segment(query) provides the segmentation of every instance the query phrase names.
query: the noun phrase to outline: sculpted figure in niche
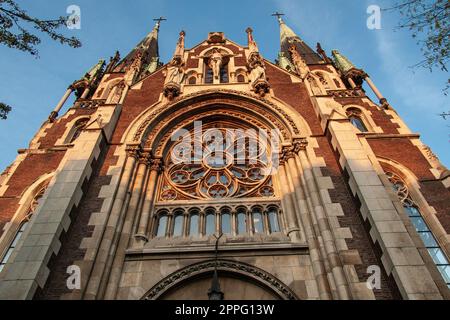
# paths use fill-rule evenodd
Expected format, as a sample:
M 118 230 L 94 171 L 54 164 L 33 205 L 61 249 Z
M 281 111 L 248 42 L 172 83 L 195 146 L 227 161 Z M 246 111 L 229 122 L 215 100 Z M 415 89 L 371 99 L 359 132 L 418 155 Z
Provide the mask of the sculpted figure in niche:
M 312 75 L 308 76 L 308 82 L 310 83 L 311 89 L 314 95 L 321 95 L 322 93 L 322 92 L 320 88 L 317 83 L 316 79 L 312 76 L 310 76 Z
M 117 104 L 120 102 L 122 95 L 123 92 L 126 86 L 124 81 L 121 81 L 115 86 L 113 95 L 110 101 L 111 104 Z
M 209 67 L 212 69 L 214 78 L 217 79 L 219 79 L 220 75 L 220 70 L 222 66 L 223 62 L 223 56 L 218 48 L 215 48 L 212 53 L 209 60 Z
M 262 60 L 261 56 L 259 54 L 255 53 L 250 57 L 249 62 L 249 66 L 250 72 L 249 77 L 252 84 L 256 83 L 259 80 L 266 80 L 266 75 L 264 63 Z
M 185 43 L 185 32 L 181 30 L 180 35 L 179 40 L 178 40 L 174 56 L 170 62 L 167 67 L 166 74 L 165 84 L 176 84 L 178 85 L 182 83 L 184 76 L 185 71 L 184 68 L 184 63 L 183 59 Z
M 165 84 L 174 83 L 179 84 L 183 81 L 184 75 L 184 64 L 177 59 L 174 58 L 169 64 L 167 68 L 166 78 L 165 80 Z

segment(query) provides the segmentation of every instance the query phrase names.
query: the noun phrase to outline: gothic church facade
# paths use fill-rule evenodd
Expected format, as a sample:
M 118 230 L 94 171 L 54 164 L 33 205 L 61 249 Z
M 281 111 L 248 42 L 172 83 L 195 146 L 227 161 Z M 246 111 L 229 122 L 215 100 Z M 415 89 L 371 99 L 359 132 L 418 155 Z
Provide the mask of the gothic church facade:
M 251 29 L 247 29 L 248 43 L 243 47 L 219 32 L 210 32 L 206 40 L 190 49 L 185 47 L 186 34 L 181 31 L 172 60 L 166 65 L 159 61 L 158 44 L 159 20 L 151 32 L 122 60 L 118 54 L 107 63 L 101 61 L 81 79 L 73 83 L 26 148 L 20 151 L 13 164 L 4 171 L 0 180 L 0 299 L 235 299 L 337 300 L 358 299 L 450 299 L 450 173 L 402 120 L 368 75 L 335 49 L 329 57 L 319 44 L 314 51 L 279 17 L 281 51 L 275 64 L 263 58 Z M 219 160 L 213 146 L 219 139 L 208 134 L 213 130 L 228 138 L 229 131 L 248 133 L 232 143 L 218 142 L 225 151 Z M 177 161 L 187 149 L 192 156 L 202 151 L 200 161 Z M 65 113 L 60 112 L 71 94 L 76 94 L 76 101 Z M 243 162 L 233 154 L 235 143 L 242 145 Z M 369 98 L 362 87 L 365 82 L 373 92 L 377 101 Z M 268 132 L 265 140 L 259 132 Z M 270 143 L 276 135 L 278 143 Z M 253 161 L 244 160 L 251 154 Z

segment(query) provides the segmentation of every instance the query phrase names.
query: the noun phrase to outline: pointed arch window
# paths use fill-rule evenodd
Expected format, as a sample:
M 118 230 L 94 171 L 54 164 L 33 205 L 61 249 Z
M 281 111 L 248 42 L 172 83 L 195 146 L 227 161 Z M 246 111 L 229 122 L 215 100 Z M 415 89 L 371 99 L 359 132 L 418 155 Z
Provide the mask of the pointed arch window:
M 193 85 L 195 85 L 196 84 L 197 80 L 195 76 L 191 76 L 188 81 L 188 84 Z
M 275 207 L 271 207 L 268 212 L 268 216 L 270 232 L 272 233 L 276 233 L 280 232 L 279 218 L 277 217 L 279 216 L 278 209 Z
M 326 90 L 331 90 L 332 88 L 330 83 L 326 76 L 323 73 L 319 72 L 318 71 L 317 75 L 319 79 L 319 80 L 323 86 Z
M 213 82 L 214 77 L 213 70 L 207 65 L 206 64 L 205 79 L 205 84 L 212 84 Z
M 253 221 L 254 233 L 264 233 L 264 224 L 262 212 L 260 208 L 257 207 L 252 210 L 252 217 Z
M 352 125 L 360 131 L 364 133 L 368 132 L 368 130 L 362 118 L 363 117 L 361 111 L 358 109 L 351 108 L 353 109 L 348 109 L 346 113 Z
M 222 209 L 221 212 L 221 230 L 223 234 L 231 234 L 232 230 L 231 223 L 231 215 L 229 209 Z
M 190 213 L 190 225 L 189 234 L 191 237 L 195 237 L 199 236 L 199 225 L 200 221 L 199 216 L 199 212 L 195 210 Z
M 246 209 L 244 208 L 240 208 L 237 212 L 237 234 L 242 235 L 247 233 L 247 218 Z
M 175 237 L 179 237 L 183 235 L 183 232 L 184 216 L 182 211 L 176 213 L 174 218 L 173 229 L 173 236 Z
M 72 143 L 76 140 L 78 139 L 82 132 L 86 127 L 89 120 L 90 119 L 85 118 L 77 121 L 74 126 L 74 132 L 70 140 L 70 143 Z
M 0 273 L 10 258 L 14 250 L 17 246 L 31 219 L 31 218 L 36 211 L 41 201 L 47 187 L 43 187 L 37 194 L 33 199 L 28 209 L 28 212 L 26 216 L 22 221 L 19 226 L 19 228 L 14 237 L 8 248 L 0 261 Z
M 432 232 L 428 226 L 421 213 L 419 208 L 415 203 L 410 195 L 406 183 L 397 175 L 391 172 L 387 172 L 386 174 L 389 180 L 392 184 L 393 189 L 397 194 L 404 207 L 405 211 L 423 242 L 427 250 L 447 285 L 450 289 L 450 263 L 444 252 L 441 248 Z
M 214 210 L 212 209 L 213 210 L 208 210 L 206 213 L 205 230 L 206 228 L 205 233 L 207 236 L 212 235 L 214 235 L 216 232 L 216 215 Z
M 168 221 L 168 217 L 166 213 L 161 213 L 158 218 L 157 229 L 156 233 L 156 237 L 160 237 L 161 238 L 166 236 L 166 233 Z
M 220 82 L 223 83 L 229 83 L 228 67 L 228 63 L 224 65 L 223 65 L 220 70 Z

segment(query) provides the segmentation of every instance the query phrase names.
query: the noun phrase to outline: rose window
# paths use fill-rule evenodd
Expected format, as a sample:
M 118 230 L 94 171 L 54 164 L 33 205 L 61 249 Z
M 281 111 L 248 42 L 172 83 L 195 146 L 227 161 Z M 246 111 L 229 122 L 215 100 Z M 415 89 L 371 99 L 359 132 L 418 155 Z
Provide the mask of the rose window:
M 267 142 L 270 138 L 260 139 L 260 133 L 253 130 L 245 131 L 235 127 L 231 129 L 217 129 L 218 124 L 211 124 L 201 132 L 193 132 L 185 135 L 181 141 L 175 143 L 171 148 L 166 163 L 166 167 L 159 199 L 163 201 L 202 199 L 216 199 L 254 197 L 274 197 L 275 193 L 270 172 L 269 160 L 271 156 L 271 152 Z M 224 127 L 230 127 L 230 124 L 225 124 Z

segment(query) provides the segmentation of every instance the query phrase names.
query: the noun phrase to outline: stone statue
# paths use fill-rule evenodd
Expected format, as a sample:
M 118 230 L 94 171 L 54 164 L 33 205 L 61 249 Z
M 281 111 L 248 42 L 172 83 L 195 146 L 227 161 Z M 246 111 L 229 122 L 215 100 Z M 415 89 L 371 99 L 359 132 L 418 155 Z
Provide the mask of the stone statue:
M 296 45 L 292 44 L 289 49 L 289 51 L 291 54 L 292 60 L 298 74 L 301 78 L 303 80 L 306 78 L 309 73 L 309 69 L 305 61 L 301 56 L 297 50 Z
M 220 71 L 223 63 L 223 56 L 218 48 L 215 48 L 213 51 L 212 55 L 210 56 L 208 66 L 212 69 L 213 73 L 215 79 L 219 79 L 220 75 Z
M 266 76 L 264 64 L 260 55 L 256 53 L 255 53 L 250 56 L 248 63 L 249 73 L 249 77 L 252 84 L 259 80 L 266 80 Z
M 258 65 L 253 69 L 251 70 L 250 75 L 250 80 L 252 84 L 254 84 L 259 80 L 266 80 L 266 76 L 265 69 L 262 65 Z
M 113 95 L 110 102 L 112 104 L 118 104 L 120 101 L 122 97 L 123 92 L 126 86 L 126 85 L 124 81 L 121 81 L 115 86 Z
M 181 31 L 174 55 L 167 67 L 165 76 L 164 95 L 170 100 L 180 95 L 181 91 L 181 84 L 184 78 L 185 72 L 184 66 L 185 66 L 184 60 L 185 38 L 185 32 Z
M 265 94 L 269 92 L 270 86 L 267 80 L 265 67 L 263 59 L 258 52 L 250 54 L 247 62 L 248 68 L 249 77 L 252 89 L 261 96 L 264 97 Z
M 174 83 L 179 84 L 183 81 L 184 75 L 184 64 L 179 62 L 177 59 L 172 59 L 170 63 L 168 65 L 166 75 L 165 84 Z

